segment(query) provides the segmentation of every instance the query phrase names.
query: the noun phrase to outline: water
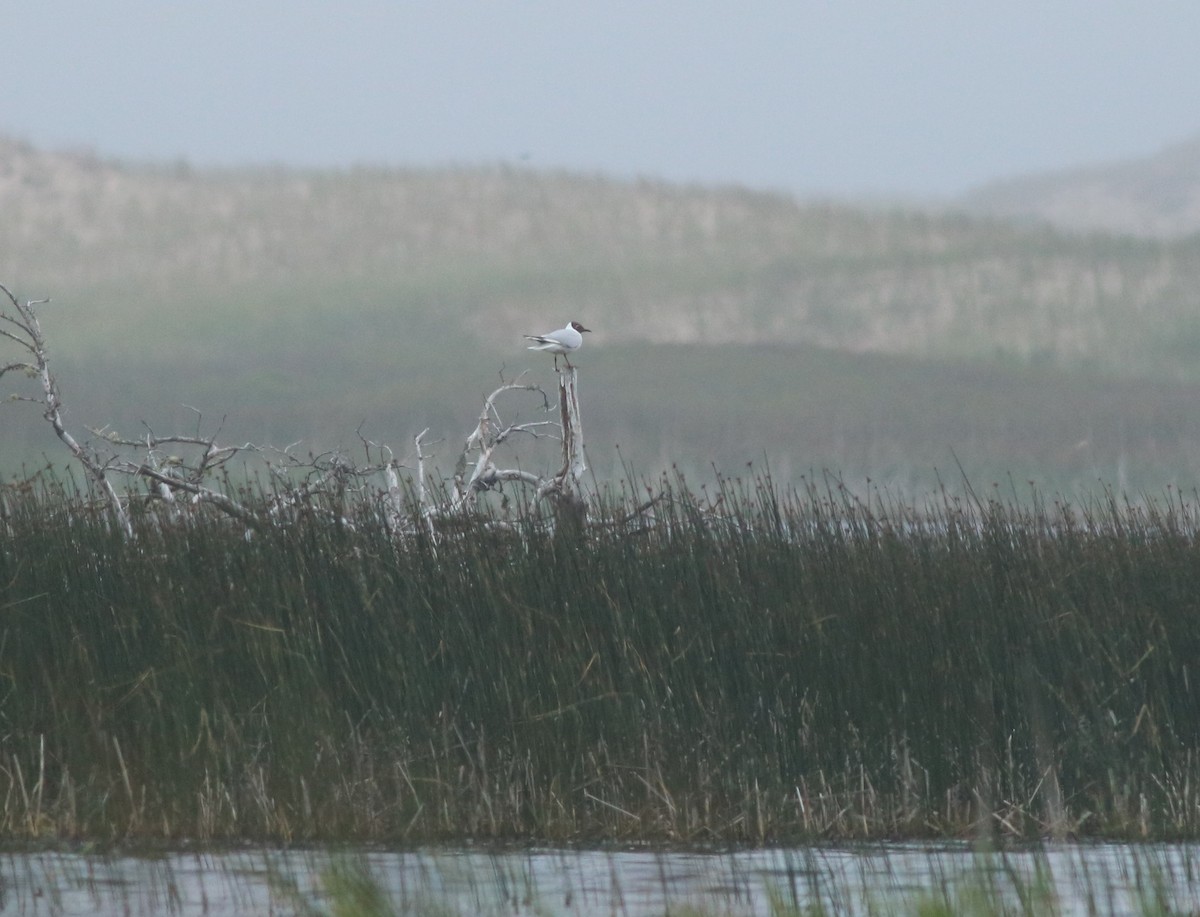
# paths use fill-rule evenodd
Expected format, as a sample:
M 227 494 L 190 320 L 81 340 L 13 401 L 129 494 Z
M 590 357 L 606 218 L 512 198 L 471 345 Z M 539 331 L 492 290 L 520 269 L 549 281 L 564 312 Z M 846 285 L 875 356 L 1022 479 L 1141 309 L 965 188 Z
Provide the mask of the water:
M 177 915 L 254 915 L 327 914 L 363 887 L 381 892 L 391 908 L 379 912 L 479 915 L 663 915 L 691 907 L 706 915 L 765 915 L 821 903 L 832 914 L 915 913 L 919 902 L 942 901 L 953 911 L 993 912 L 1003 906 L 1013 913 L 1080 915 L 1200 912 L 1200 845 L 1070 845 L 992 855 L 975 854 L 968 846 L 893 844 L 849 847 L 762 849 L 726 853 L 539 849 L 507 850 L 435 849 L 401 852 L 366 850 L 337 853 L 321 850 L 255 850 L 173 853 L 152 857 L 51 853 L 11 853 L 0 856 L 0 914 Z

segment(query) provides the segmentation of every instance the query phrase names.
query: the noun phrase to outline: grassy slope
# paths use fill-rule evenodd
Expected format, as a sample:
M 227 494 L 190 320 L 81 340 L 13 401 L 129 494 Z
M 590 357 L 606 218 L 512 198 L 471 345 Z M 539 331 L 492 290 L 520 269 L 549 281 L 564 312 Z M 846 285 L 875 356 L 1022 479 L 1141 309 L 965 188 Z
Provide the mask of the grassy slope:
M 127 167 L 0 144 L 14 166 L 0 181 L 0 277 L 28 297 L 53 296 L 43 315 L 75 421 L 136 429 L 142 419 L 161 430 L 192 418 L 179 404 L 197 405 L 231 437 L 281 443 L 304 437 L 318 447 L 354 442 L 353 429 L 366 419 L 370 434 L 398 445 L 425 425 L 461 437 L 500 369 L 545 368 L 520 348 L 520 334 L 578 315 L 596 329 L 584 365 L 585 419 L 595 466 L 611 468 L 615 442 L 641 467 L 731 465 L 764 457 L 795 472 L 828 464 L 853 475 L 906 484 L 952 464 L 953 447 L 974 477 L 1013 473 L 1058 483 L 1105 477 L 1148 488 L 1191 477 L 1194 431 L 1189 422 L 1200 343 L 1200 240 L 1168 243 L 1060 235 L 967 218 L 810 205 L 736 189 L 683 188 L 511 170 L 199 173 Z M 9 467 L 48 444 L 9 408 L 0 460 Z M 1180 382 L 1129 382 L 1139 375 Z

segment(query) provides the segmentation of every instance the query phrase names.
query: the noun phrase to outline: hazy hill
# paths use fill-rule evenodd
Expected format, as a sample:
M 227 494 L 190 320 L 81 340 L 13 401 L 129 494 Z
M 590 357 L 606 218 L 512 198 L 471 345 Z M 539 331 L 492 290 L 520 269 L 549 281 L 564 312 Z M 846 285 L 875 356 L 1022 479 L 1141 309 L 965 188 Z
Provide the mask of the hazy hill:
M 229 440 L 354 444 L 356 427 L 400 447 L 427 424 L 451 443 L 439 451 L 449 458 L 502 369 L 552 385 L 549 360 L 524 350 L 521 335 L 581 318 L 594 330 L 582 359 L 587 438 L 593 466 L 605 473 L 627 458 L 644 471 L 678 465 L 703 471 L 766 459 L 788 477 L 824 467 L 879 481 L 927 483 L 960 459 L 973 475 L 1076 481 L 1103 477 L 1142 486 L 1191 481 L 1200 444 L 1200 242 L 1083 236 L 977 217 L 817 204 L 736 188 L 691 187 L 499 168 L 478 170 L 212 171 L 108 162 L 90 154 L 50 153 L 0 140 L 0 278 L 25 298 L 53 297 L 42 315 L 75 423 L 114 424 L 125 432 L 193 423 L 192 404 Z M 33 411 L 7 404 L 1 415 L 0 464 L 54 448 Z
M 598 341 L 643 340 L 683 343 L 809 343 L 855 351 L 1088 362 L 1121 371 L 1191 374 L 1200 342 L 1200 239 L 1188 244 L 1065 236 L 978 218 L 804 204 L 780 195 L 510 170 L 363 170 L 317 173 L 283 171 L 216 172 L 125 166 L 82 155 L 46 154 L 10 141 L 0 147 L 0 276 L 24 288 L 87 303 L 76 328 L 94 347 L 127 336 L 121 324 L 198 310 L 203 328 L 214 319 L 268 320 L 344 314 L 362 309 L 438 315 L 443 326 L 486 343 L 564 319 L 564 309 L 588 317 Z
M 1171 146 L 1152 156 L 1107 164 L 1014 178 L 989 183 L 968 195 L 963 202 L 969 210 L 993 216 L 1044 221 L 1059 227 L 1088 231 L 1100 231 L 1164 238 L 1200 232 L 1200 136 L 1189 141 Z

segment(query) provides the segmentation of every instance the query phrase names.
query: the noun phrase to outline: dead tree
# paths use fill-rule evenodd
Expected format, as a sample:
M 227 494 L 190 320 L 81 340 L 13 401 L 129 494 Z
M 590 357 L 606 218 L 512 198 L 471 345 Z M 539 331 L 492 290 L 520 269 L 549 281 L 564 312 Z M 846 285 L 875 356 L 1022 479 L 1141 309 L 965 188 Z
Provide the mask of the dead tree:
M 545 429 L 553 424 L 548 421 L 504 425 L 497 407 L 499 397 L 509 392 L 523 391 L 540 393 L 547 411 L 550 405 L 545 395 L 538 386 L 516 381 L 502 384 L 486 398 L 476 426 L 468 435 L 454 470 L 450 511 L 456 513 L 473 507 L 479 494 L 492 489 L 507 481 L 514 481 L 536 486 L 541 482 L 537 475 L 521 469 L 512 468 L 500 469 L 493 460 L 496 450 L 515 436 L 523 434 L 536 438 L 544 434 Z
M 580 492 L 581 479 L 587 468 L 583 450 L 582 424 L 577 391 L 577 368 L 568 364 L 566 370 L 558 373 L 559 387 L 559 409 L 562 440 L 562 463 L 559 472 L 538 486 L 538 497 L 552 500 L 560 525 L 576 529 L 581 528 L 586 519 L 586 503 Z
M 252 443 L 239 446 L 219 446 L 215 436 L 201 436 L 199 432 L 200 415 L 198 411 L 197 433 L 190 435 L 156 435 L 151 429 L 140 439 L 127 439 L 106 428 L 89 430 L 110 446 L 137 450 L 142 454 L 131 456 L 125 453 L 116 453 L 107 462 L 112 471 L 148 481 L 156 498 L 169 505 L 177 503 L 177 494 L 185 494 L 190 504 L 209 504 L 253 528 L 261 528 L 264 522 L 255 511 L 233 499 L 226 493 L 210 485 L 207 479 L 241 452 L 258 450 Z M 190 460 L 176 453 L 164 454 L 164 447 L 174 447 L 196 453 L 196 458 Z
M 0 335 L 18 346 L 23 358 L 0 367 L 0 377 L 21 372 L 38 382 L 40 395 L 14 394 L 9 399 L 39 403 L 56 434 L 75 457 L 126 537 L 135 537 L 130 511 L 145 504 L 159 506 L 153 518 L 162 522 L 180 518 L 208 506 L 244 524 L 248 530 L 287 523 L 301 515 L 329 516 L 344 524 L 354 524 L 346 495 L 358 495 L 360 508 L 369 505 L 385 519 L 391 532 L 401 536 L 414 533 L 414 519 L 435 538 L 440 524 L 453 517 L 468 518 L 477 510 L 479 495 L 510 483 L 529 489 L 535 500 L 551 504 L 558 529 L 580 526 L 586 519 L 586 503 L 579 490 L 585 469 L 577 369 L 571 365 L 558 373 L 558 418 L 504 423 L 498 402 L 515 392 L 538 395 L 544 412 L 553 412 L 549 396 L 538 386 L 521 380 L 505 381 L 486 397 L 474 429 L 467 435 L 446 491 L 435 492 L 426 485 L 427 430 L 416 436 L 416 488 L 405 488 L 399 464 L 389 447 L 368 441 L 359 434 L 368 461 L 356 464 L 339 452 L 300 456 L 293 445 L 282 449 L 253 444 L 219 445 L 216 434 L 203 435 L 200 411 L 193 433 L 161 435 L 146 426 L 145 434 L 131 438 L 107 427 L 88 428 L 91 438 L 81 443 L 65 426 L 58 384 L 48 367 L 47 348 L 35 307 L 49 300 L 22 302 L 1 284 L 9 305 L 0 304 Z M 562 461 L 552 475 L 501 464 L 498 452 L 518 437 L 560 439 Z M 262 461 L 271 477 L 272 490 L 263 501 L 246 502 L 232 496 L 223 469 L 237 455 Z M 113 474 L 148 483 L 148 492 L 119 494 L 113 483 Z
M 56 377 L 50 370 L 47 344 L 35 309 L 50 300 L 21 301 L 4 284 L 0 288 L 8 304 L 0 303 L 0 335 L 17 345 L 24 358 L 0 366 L 0 376 L 20 372 L 38 383 L 39 395 L 13 393 L 8 400 L 38 403 L 59 440 L 63 442 L 82 467 L 89 482 L 103 498 L 115 522 L 128 539 L 135 535 L 126 497 L 119 494 L 111 478 L 116 474 L 148 480 L 157 498 L 168 504 L 175 504 L 177 492 L 190 496 L 190 502 L 212 505 L 254 528 L 263 522 L 254 512 L 207 483 L 205 479 L 236 455 L 254 446 L 219 446 L 214 437 L 204 437 L 199 434 L 158 436 L 152 431 L 137 439 L 126 438 L 108 429 L 87 429 L 93 437 L 82 442 L 65 426 L 62 398 Z M 165 446 L 200 452 L 192 461 L 165 452 Z
M 550 501 L 561 521 L 564 509 L 570 518 L 583 520 L 586 504 L 580 493 L 580 483 L 586 467 L 583 451 L 582 425 L 577 392 L 578 370 L 574 366 L 558 372 L 558 421 L 542 420 L 518 423 L 504 423 L 498 403 L 502 396 L 514 392 L 536 393 L 541 396 L 543 409 L 552 411 L 548 395 L 538 386 L 517 380 L 503 383 L 486 397 L 476 425 L 467 436 L 454 469 L 449 500 L 443 507 L 428 501 L 424 476 L 425 454 L 422 442 L 425 431 L 416 439 L 418 469 L 417 488 L 424 516 L 428 520 L 463 514 L 475 508 L 480 494 L 497 489 L 507 482 L 531 488 L 536 500 Z M 535 439 L 547 436 L 557 436 L 561 442 L 561 464 L 554 474 L 546 476 L 518 467 L 502 467 L 497 461 L 497 449 L 522 435 Z
M 0 304 L 0 335 L 15 343 L 24 354 L 23 359 L 0 366 L 0 378 L 11 372 L 21 372 L 38 382 L 41 394 L 37 397 L 14 393 L 9 400 L 41 403 L 43 415 L 59 438 L 80 463 L 88 479 L 104 498 L 115 521 L 127 538 L 132 538 L 134 533 L 129 517 L 107 474 L 110 466 L 109 459 L 79 442 L 66 428 L 62 414 L 62 402 L 57 382 L 49 368 L 47 346 L 36 313 L 36 306 L 48 303 L 48 299 L 21 302 L 6 286 L 0 284 L 0 288 L 8 301 L 8 305 Z

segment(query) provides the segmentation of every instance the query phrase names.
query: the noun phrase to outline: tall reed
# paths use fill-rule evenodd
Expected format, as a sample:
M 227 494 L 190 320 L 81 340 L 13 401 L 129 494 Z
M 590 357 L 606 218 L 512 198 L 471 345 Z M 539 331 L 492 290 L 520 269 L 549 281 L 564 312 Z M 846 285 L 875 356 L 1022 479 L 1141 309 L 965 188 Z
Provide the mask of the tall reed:
M 231 520 L 194 509 L 137 520 L 139 537 L 128 543 L 101 514 L 54 481 L 4 495 L 0 534 L 0 828 L 10 837 L 441 840 L 467 837 L 713 841 L 980 833 L 1180 837 L 1200 835 L 1197 761 L 1200 574 L 1195 498 L 1128 503 L 1114 496 L 1085 505 L 935 495 L 917 505 L 875 494 L 861 498 L 826 480 L 782 494 L 765 477 L 689 490 L 680 480 L 614 490 L 595 497 L 586 529 L 554 532 L 552 522 L 525 506 L 401 537 L 371 502 L 309 513 L 250 534 Z

